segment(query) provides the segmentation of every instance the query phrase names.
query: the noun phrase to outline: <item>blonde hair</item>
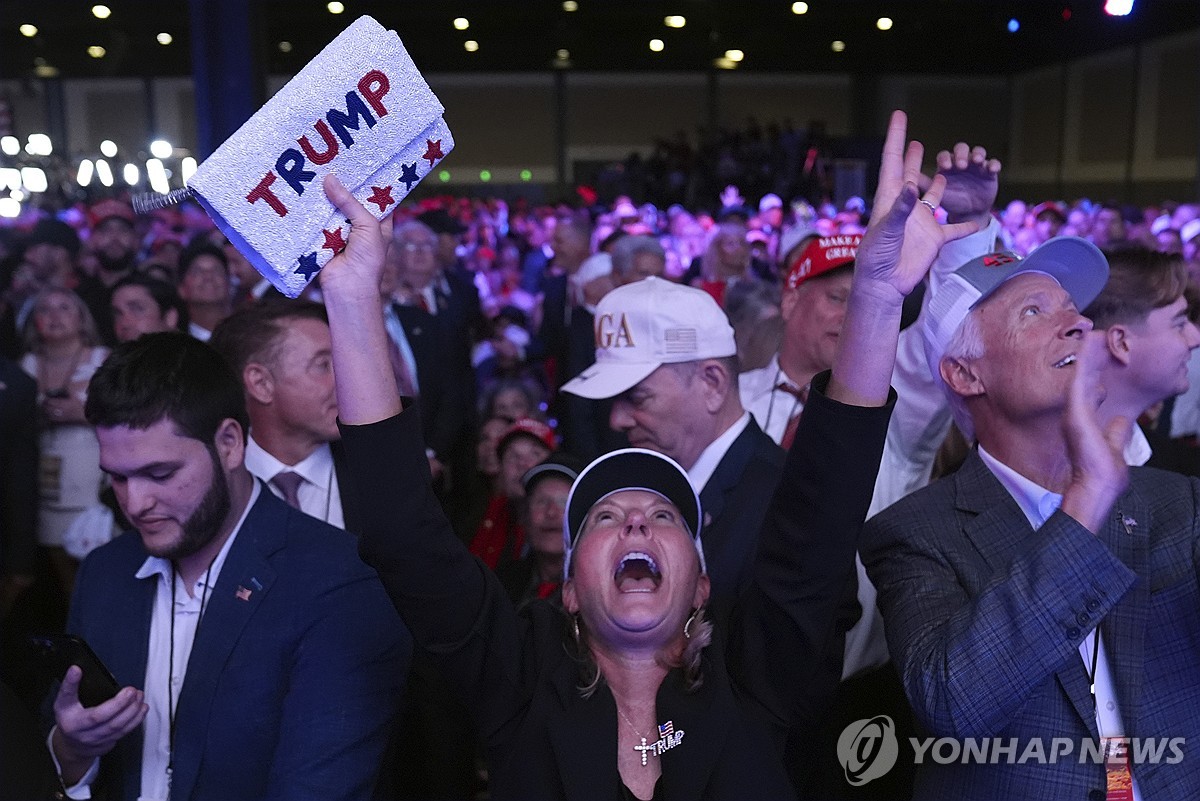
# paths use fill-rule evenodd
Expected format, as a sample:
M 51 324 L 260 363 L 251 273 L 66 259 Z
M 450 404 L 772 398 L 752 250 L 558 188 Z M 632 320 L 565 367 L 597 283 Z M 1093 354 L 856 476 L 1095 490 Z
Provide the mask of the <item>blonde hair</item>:
M 46 299 L 55 295 L 61 295 L 67 298 L 80 317 L 80 340 L 85 347 L 93 347 L 101 343 L 94 317 L 86 304 L 78 294 L 71 290 L 63 287 L 48 287 L 40 290 L 34 295 L 30 307 L 31 311 L 26 319 L 22 334 L 24 345 L 29 352 L 39 353 L 42 343 L 35 321 L 37 306 Z

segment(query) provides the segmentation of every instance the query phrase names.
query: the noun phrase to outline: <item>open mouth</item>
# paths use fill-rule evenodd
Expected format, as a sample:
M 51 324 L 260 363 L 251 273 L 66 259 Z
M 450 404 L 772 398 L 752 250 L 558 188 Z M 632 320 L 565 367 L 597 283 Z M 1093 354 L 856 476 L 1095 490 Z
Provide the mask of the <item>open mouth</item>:
M 1070 354 L 1051 365 L 1055 368 L 1063 368 L 1076 362 L 1076 358 L 1075 354 Z
M 647 592 L 653 592 L 661 585 L 662 576 L 657 564 L 653 557 L 643 552 L 631 552 L 622 557 L 616 568 L 613 579 L 621 593 Z

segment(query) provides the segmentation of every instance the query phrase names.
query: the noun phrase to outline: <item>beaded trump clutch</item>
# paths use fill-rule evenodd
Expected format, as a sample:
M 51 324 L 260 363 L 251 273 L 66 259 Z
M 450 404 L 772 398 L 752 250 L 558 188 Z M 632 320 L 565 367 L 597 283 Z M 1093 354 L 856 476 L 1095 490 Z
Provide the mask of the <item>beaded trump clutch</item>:
M 326 263 L 345 246 L 350 224 L 326 198 L 321 183 L 326 173 L 333 171 L 354 196 L 379 218 L 386 216 L 453 147 L 453 138 L 443 118 L 444 109 L 412 61 L 395 31 L 389 31 L 368 15 L 353 22 L 196 169 L 188 184 L 189 193 L 196 197 L 224 234 L 281 293 L 296 298 Z

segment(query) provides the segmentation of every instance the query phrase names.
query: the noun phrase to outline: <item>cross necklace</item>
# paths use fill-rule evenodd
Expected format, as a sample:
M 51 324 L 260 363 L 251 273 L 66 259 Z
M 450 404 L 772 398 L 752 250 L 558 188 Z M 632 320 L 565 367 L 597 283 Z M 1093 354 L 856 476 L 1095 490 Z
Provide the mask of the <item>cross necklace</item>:
M 641 740 L 641 744 L 633 746 L 634 750 L 638 750 L 641 755 L 641 764 L 645 767 L 648 763 L 647 752 L 656 752 L 656 744 L 647 744 L 647 739 L 632 723 L 617 705 L 617 711 L 627 724 Z

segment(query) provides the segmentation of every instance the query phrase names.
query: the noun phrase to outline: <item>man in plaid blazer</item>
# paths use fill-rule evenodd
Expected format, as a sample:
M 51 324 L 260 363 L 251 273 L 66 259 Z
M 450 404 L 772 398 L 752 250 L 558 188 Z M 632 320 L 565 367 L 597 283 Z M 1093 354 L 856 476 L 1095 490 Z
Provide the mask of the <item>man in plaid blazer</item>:
M 916 798 L 997 799 L 1192 799 L 1200 793 L 1200 713 L 1200 482 L 1147 468 L 1127 469 L 1122 453 L 1131 421 L 1097 410 L 1102 368 L 1112 360 L 1104 339 L 1078 311 L 1098 295 L 1109 274 L 1104 255 L 1082 239 L 1062 238 L 1048 242 L 1023 261 L 1010 254 L 990 254 L 963 265 L 930 299 L 930 314 L 923 332 L 931 370 L 944 382 L 957 424 L 980 443 L 959 472 L 899 502 L 867 523 L 861 553 L 879 597 L 891 652 L 920 725 L 933 737 L 998 738 L 1017 747 L 994 760 L 962 759 L 944 765 L 927 751 L 917 773 Z M 1131 775 L 1091 757 L 1099 738 L 1178 738 L 1156 755 L 1143 752 L 1130 760 Z M 1046 758 L 1019 759 L 1033 739 L 1040 739 Z M 1055 737 L 1071 743 L 1071 752 L 1050 762 Z

